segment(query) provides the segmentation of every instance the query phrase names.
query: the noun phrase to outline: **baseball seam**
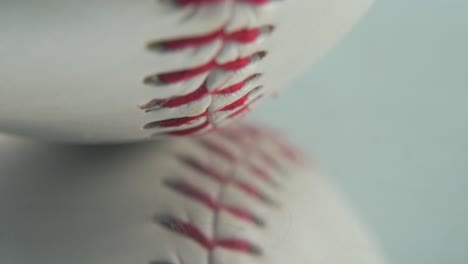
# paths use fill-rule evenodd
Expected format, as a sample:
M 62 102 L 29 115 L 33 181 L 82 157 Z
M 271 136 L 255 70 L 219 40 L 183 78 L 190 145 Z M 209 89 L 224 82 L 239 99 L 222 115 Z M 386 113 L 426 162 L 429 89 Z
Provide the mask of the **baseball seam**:
M 223 139 L 227 140 L 244 150 L 241 157 L 235 155 L 232 151 L 221 145 L 205 139 L 199 139 L 199 146 L 216 155 L 232 166 L 228 176 L 218 171 L 214 166 L 205 164 L 193 157 L 186 155 L 179 155 L 178 160 L 185 166 L 200 173 L 201 177 L 208 177 L 219 185 L 218 193 L 212 196 L 189 182 L 173 178 L 164 180 L 163 184 L 174 192 L 201 204 L 213 212 L 213 238 L 209 237 L 195 225 L 168 214 L 157 215 L 154 222 L 168 230 L 192 240 L 207 250 L 209 255 L 207 263 L 211 264 L 215 263 L 213 253 L 216 248 L 220 248 L 231 251 L 258 257 L 263 255 L 262 248 L 246 239 L 240 238 L 229 238 L 217 239 L 218 221 L 220 212 L 225 212 L 246 223 L 261 228 L 267 224 L 266 220 L 245 208 L 226 205 L 222 202 L 225 191 L 228 186 L 232 186 L 237 189 L 243 194 L 255 199 L 262 204 L 273 209 L 281 208 L 279 203 L 249 183 L 238 180 L 238 174 L 235 170 L 239 164 L 246 164 L 251 174 L 276 192 L 278 187 L 267 172 L 253 165 L 250 160 L 254 155 L 262 160 L 262 166 L 268 167 L 283 175 L 282 167 L 276 159 L 261 149 L 252 146 L 252 142 L 246 142 L 244 138 L 254 131 L 240 135 L 223 131 L 219 133 Z M 281 157 L 290 160 L 290 156 L 280 150 L 285 146 L 278 145 Z M 152 261 L 150 264 L 178 264 L 165 261 Z
M 190 68 L 150 75 L 144 78 L 144 84 L 164 88 L 186 82 L 196 78 L 205 76 L 202 84 L 194 90 L 183 95 L 178 95 L 173 97 L 152 99 L 139 107 L 143 112 L 165 111 L 172 112 L 177 108 L 193 109 L 184 116 L 153 121 L 143 125 L 143 129 L 154 129 L 156 135 L 160 133 L 158 129 L 169 135 L 180 136 L 209 131 L 214 129 L 226 121 L 241 117 L 250 110 L 251 106 L 263 96 L 263 86 L 255 83 L 261 76 L 260 72 L 249 73 L 251 67 L 267 55 L 265 50 L 257 50 L 249 55 L 235 58 L 226 62 L 218 62 L 218 58 L 229 45 L 233 45 L 238 48 L 256 43 L 265 35 L 271 34 L 275 26 L 267 25 L 251 27 L 247 26 L 233 31 L 228 31 L 228 26 L 235 15 L 235 6 L 241 4 L 248 5 L 252 8 L 260 8 L 276 0 L 173 0 L 169 2 L 180 8 L 192 8 L 196 9 L 205 6 L 229 4 L 231 16 L 214 31 L 176 39 L 151 41 L 146 47 L 151 51 L 166 53 L 179 52 L 184 49 L 203 48 L 220 40 L 222 44 L 212 58 L 203 64 Z M 213 80 L 219 72 L 224 72 L 229 76 L 220 83 Z M 244 77 L 239 81 L 231 82 L 236 74 Z

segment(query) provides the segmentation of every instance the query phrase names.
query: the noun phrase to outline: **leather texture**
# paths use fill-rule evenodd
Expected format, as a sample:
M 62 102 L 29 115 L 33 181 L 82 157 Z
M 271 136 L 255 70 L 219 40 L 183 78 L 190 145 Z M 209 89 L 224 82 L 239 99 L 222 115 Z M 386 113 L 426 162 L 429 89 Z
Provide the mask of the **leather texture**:
M 51 141 L 78 143 L 111 143 L 126 142 L 177 134 L 182 135 L 202 132 L 223 126 L 245 115 L 256 103 L 281 89 L 307 65 L 316 61 L 354 25 L 371 4 L 372 0 L 310 0 L 288 1 L 274 0 L 258 1 L 244 0 L 186 1 L 200 4 L 183 5 L 177 0 L 103 0 L 63 1 L 52 0 L 32 1 L 2 0 L 0 4 L 0 78 L 2 82 L 0 89 L 0 131 Z
M 221 264 L 345 263 L 373 264 L 382 263 L 378 252 L 362 226 L 332 185 L 314 169 L 309 161 L 277 133 L 263 128 L 243 124 L 197 138 L 172 139 L 162 142 L 111 147 L 86 147 L 52 146 L 3 137 L 0 141 L 0 263 L 11 264 Z

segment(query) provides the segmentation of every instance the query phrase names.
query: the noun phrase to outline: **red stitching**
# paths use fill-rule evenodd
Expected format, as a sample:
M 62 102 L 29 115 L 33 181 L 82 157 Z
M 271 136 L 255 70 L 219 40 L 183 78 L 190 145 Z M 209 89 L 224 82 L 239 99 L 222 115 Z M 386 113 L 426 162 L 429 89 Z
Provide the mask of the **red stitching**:
M 207 121 L 202 124 L 193 128 L 188 129 L 184 130 L 169 132 L 168 134 L 175 136 L 184 136 L 194 134 L 203 130 L 207 128 L 211 125 L 210 122 Z
M 147 112 L 156 107 L 160 107 L 169 108 L 178 107 L 193 102 L 210 94 L 220 95 L 221 94 L 225 95 L 234 93 L 240 90 L 251 81 L 259 77 L 262 74 L 254 74 L 241 81 L 226 88 L 220 90 L 216 90 L 210 93 L 206 86 L 206 82 L 202 84 L 199 88 L 192 92 L 188 94 L 181 96 L 174 97 L 169 99 L 155 99 L 144 105 L 140 107 Z
M 186 95 L 172 98 L 170 99 L 155 99 L 150 102 L 144 106 L 142 108 L 147 110 L 148 111 L 155 107 L 160 107 L 171 108 L 180 106 L 195 101 L 208 95 L 208 91 L 206 87 L 206 84 L 204 83 L 196 90 Z
M 239 159 L 236 156 L 227 149 L 216 143 L 212 141 L 204 139 L 202 139 L 198 142 L 203 146 L 226 160 L 230 162 L 235 162 Z M 253 172 L 255 176 L 262 180 L 266 183 L 274 187 L 277 187 L 278 185 L 268 173 L 264 170 L 254 165 L 248 161 L 247 160 L 248 166 L 252 173 Z
M 227 0 L 174 0 L 175 3 L 179 5 L 184 7 L 190 5 L 198 5 L 196 6 L 205 5 L 209 5 L 221 3 L 225 2 Z
M 223 175 L 210 166 L 207 166 L 189 156 L 182 156 L 178 159 L 186 165 L 198 171 L 216 181 L 220 183 L 225 183 L 227 180 Z
M 211 209 L 215 211 L 220 210 L 223 206 L 219 203 L 213 198 L 211 197 L 206 193 L 192 185 L 178 180 L 166 180 L 165 185 L 175 190 L 200 202 Z
M 264 180 L 266 182 L 271 182 L 272 180 L 271 176 L 266 171 L 259 167 L 253 164 L 250 164 L 249 166 L 252 172 L 260 178 Z
M 162 216 L 155 220 L 167 228 L 173 231 L 188 237 L 192 239 L 207 250 L 211 251 L 217 247 L 223 248 L 235 251 L 244 252 L 253 255 L 261 255 L 261 251 L 260 248 L 250 243 L 249 241 L 240 239 L 221 239 L 217 240 L 206 237 L 204 233 L 194 225 L 190 223 L 185 222 L 178 219 L 166 216 Z
M 236 72 L 242 70 L 253 62 L 263 58 L 267 52 L 262 51 L 221 64 L 216 61 L 219 54 L 228 42 L 236 43 L 240 45 L 244 45 L 256 42 L 263 33 L 269 33 L 274 30 L 274 26 L 270 25 L 250 28 L 243 28 L 233 32 L 227 32 L 225 25 L 216 30 L 198 35 L 176 39 L 160 41 L 155 41 L 148 44 L 148 49 L 153 50 L 166 51 L 170 52 L 190 48 L 197 48 L 208 45 L 218 40 L 222 40 L 223 46 L 208 62 L 189 69 L 184 69 L 176 71 L 156 74 L 145 78 L 143 83 L 153 85 L 160 85 L 173 84 L 187 81 L 200 75 L 210 73 L 217 69 L 232 72 Z M 182 136 L 200 132 L 205 130 L 209 127 L 214 127 L 216 119 L 210 118 L 216 114 L 223 112 L 227 113 L 220 116 L 228 120 L 239 117 L 248 112 L 252 103 L 261 97 L 251 98 L 252 92 L 248 92 L 239 99 L 227 105 L 222 106 L 218 109 L 211 109 L 205 114 L 192 118 L 186 117 L 155 121 L 144 125 L 144 129 L 150 129 L 162 127 L 178 129 L 179 126 L 190 124 L 195 120 L 205 117 L 209 123 L 198 127 L 199 129 L 192 128 L 174 132 L 169 132 L 166 134 Z M 256 73 L 240 82 L 232 85 L 223 89 L 219 87 L 208 90 L 205 83 L 191 93 L 171 98 L 162 98 L 154 99 L 139 108 L 147 112 L 154 111 L 163 108 L 171 108 L 183 106 L 201 100 L 204 96 L 223 95 L 229 95 L 242 90 L 251 81 L 261 75 Z M 182 8 L 189 6 L 193 6 L 197 8 L 206 5 L 215 5 L 227 2 L 227 0 L 174 0 L 172 1 Z M 232 0 L 230 1 L 249 4 L 253 6 L 260 6 L 272 2 L 271 0 Z
M 248 66 L 251 62 L 256 61 L 265 57 L 267 53 L 264 51 L 259 51 L 249 56 L 230 61 L 223 64 L 219 64 L 216 60 L 216 56 L 208 62 L 204 64 L 190 69 L 186 69 L 178 71 L 166 73 L 163 73 L 151 76 L 145 78 L 144 82 L 148 84 L 156 83 L 171 84 L 186 81 L 204 73 L 212 71 L 216 69 L 220 69 L 228 71 L 238 71 Z
M 248 142 L 245 141 L 243 136 L 239 133 L 237 133 L 233 131 L 228 130 L 224 130 L 219 134 L 223 137 L 237 144 L 241 145 L 244 149 L 248 146 Z M 257 153 L 262 160 L 270 167 L 277 169 L 280 169 L 280 164 L 267 153 L 264 151 L 258 148 Z
M 246 183 L 239 181 L 237 181 L 233 183 L 247 194 L 258 199 L 264 203 L 269 205 L 278 207 L 279 206 L 277 202 L 270 198 L 266 195 L 261 193 L 259 190 L 252 186 Z
M 144 127 L 144 129 L 177 127 L 190 124 L 203 118 L 207 118 L 211 115 L 221 112 L 228 112 L 233 110 L 240 109 L 229 114 L 227 118 L 231 118 L 249 109 L 249 107 L 255 100 L 248 104 L 249 97 L 249 93 L 234 102 L 225 106 L 220 109 L 216 110 L 211 113 L 207 110 L 203 113 L 199 115 L 179 118 L 168 119 L 147 123 Z M 176 97 L 168 100 L 156 99 L 143 106 L 142 109 L 147 109 L 146 112 L 155 107 L 162 107 L 169 108 L 181 106 L 190 103 L 210 94 L 229 94 L 234 93 L 241 89 L 250 81 L 258 76 L 258 73 L 251 76 L 240 82 L 220 91 L 209 93 L 204 84 L 198 89 L 191 93 L 185 96 Z M 183 130 L 178 133 L 174 133 L 174 136 L 178 134 L 183 135 L 192 133 L 192 131 Z
M 226 0 L 174 0 L 175 3 L 183 7 L 191 5 L 198 6 L 206 5 L 210 5 L 222 3 L 228 1 Z M 272 0 L 236 0 L 234 1 L 249 3 L 255 5 L 262 5 L 267 3 L 271 1 Z
M 248 77 L 242 81 L 238 83 L 232 85 L 223 89 L 217 90 L 212 93 L 218 95 L 225 94 L 223 95 L 235 93 L 240 90 L 251 81 L 261 76 L 261 74 L 257 73 L 258 74 L 254 74 Z
M 238 110 L 228 115 L 227 119 L 232 119 L 243 115 L 249 112 L 250 111 L 250 107 L 251 106 L 247 105 Z
M 213 166 L 207 164 L 195 157 L 183 154 L 177 156 L 178 160 L 189 169 L 201 172 L 196 175 L 201 175 L 210 179 L 219 184 L 220 190 L 216 195 L 212 195 L 202 189 L 187 181 L 179 179 L 165 179 L 164 184 L 170 189 L 199 203 L 212 211 L 214 219 L 214 230 L 217 230 L 216 226 L 218 222 L 219 213 L 222 211 L 230 214 L 240 220 L 262 227 L 266 225 L 265 221 L 247 209 L 228 205 L 222 202 L 223 192 L 227 186 L 233 186 L 243 192 L 244 194 L 257 199 L 264 204 L 270 206 L 277 206 L 276 202 L 269 198 L 247 182 L 240 181 L 233 175 L 225 175 Z M 237 237 L 227 238 L 217 238 L 215 233 L 213 238 L 209 237 L 193 223 L 178 218 L 168 214 L 165 214 L 156 216 L 155 221 L 163 227 L 188 238 L 194 241 L 204 248 L 209 252 L 208 263 L 213 263 L 213 249 L 220 248 L 256 256 L 262 255 L 261 248 L 247 239 Z M 249 160 L 250 156 L 239 157 L 230 150 L 206 138 L 198 140 L 200 145 L 210 151 L 212 155 L 216 155 L 221 157 L 223 161 L 234 166 L 239 162 L 246 162 L 251 170 L 257 176 L 262 174 L 264 180 L 268 174 L 263 168 L 252 166 Z M 258 148 L 249 149 L 245 148 L 248 143 L 245 138 L 252 136 L 253 131 L 250 127 L 243 125 L 239 125 L 236 130 L 220 132 L 224 139 L 229 139 L 242 149 L 244 154 L 251 154 L 258 155 L 265 153 Z M 269 156 L 270 164 L 281 167 L 273 157 Z M 262 140 L 267 139 L 274 144 L 279 143 L 271 137 L 262 137 Z M 171 262 L 165 261 L 153 261 L 152 264 L 171 264 Z M 255 133 L 265 133 L 259 131 L 255 131 Z
M 249 98 L 248 99 L 248 95 L 246 95 L 244 96 L 230 104 L 227 105 L 220 109 L 219 111 L 228 111 L 238 109 L 240 107 L 244 106 L 247 102 Z
M 174 51 L 182 49 L 189 48 L 200 47 L 212 43 L 217 40 L 221 40 L 225 42 L 231 41 L 232 42 L 236 42 L 242 44 L 247 44 L 255 42 L 263 33 L 269 33 L 274 30 L 274 26 L 269 25 L 263 27 L 242 29 L 231 33 L 227 33 L 224 28 L 219 29 L 204 35 L 190 37 L 172 40 L 151 42 L 148 44 L 148 48 L 152 50 L 161 50 Z
M 165 127 L 171 127 L 178 126 L 182 124 L 190 124 L 201 119 L 201 118 L 206 117 L 208 112 L 207 111 L 197 116 L 179 118 L 169 119 L 153 122 L 146 124 L 144 128 L 150 129 L 148 128 Z
M 197 160 L 190 157 L 180 157 L 180 160 L 186 165 L 196 170 L 209 177 L 213 180 L 221 184 L 227 184 L 231 183 L 246 194 L 254 198 L 255 198 L 264 203 L 272 206 L 276 206 L 279 204 L 265 194 L 264 194 L 259 190 L 253 186 L 247 183 L 234 179 L 230 179 L 223 176 L 220 172 L 216 171 L 213 167 L 207 166 L 203 164 Z
M 237 217 L 253 223 L 257 225 L 258 226 L 264 226 L 265 224 L 264 220 L 256 216 L 250 212 L 244 209 L 232 207 L 224 207 L 225 211 L 226 210 Z
M 232 215 L 240 219 L 256 224 L 263 223 L 263 220 L 256 216 L 251 212 L 245 209 L 227 206 L 219 202 L 214 198 L 205 192 L 194 186 L 188 183 L 184 182 L 180 180 L 174 180 L 172 179 L 165 182 L 166 186 L 182 194 L 199 202 L 209 208 L 213 211 L 216 212 L 224 210 L 228 212 Z
M 211 43 L 217 40 L 227 41 L 231 41 L 243 44 L 247 44 L 255 42 L 264 32 L 270 32 L 275 28 L 272 26 L 261 27 L 248 29 L 242 29 L 231 33 L 227 33 L 224 28 L 219 29 L 202 35 L 178 39 L 163 41 L 152 42 L 148 44 L 148 48 L 156 50 L 160 49 L 174 51 L 181 49 L 187 48 L 200 47 Z
M 271 130 L 266 130 L 251 126 L 248 125 L 244 127 L 253 133 L 252 134 L 258 136 L 256 137 L 266 136 L 271 140 L 275 142 L 275 143 L 278 147 L 282 156 L 286 158 L 290 161 L 300 164 L 304 164 L 305 163 L 305 159 L 303 154 L 301 153 L 295 148 L 287 144 L 283 138 L 277 133 Z
M 215 154 L 229 162 L 233 163 L 238 161 L 238 157 L 234 154 L 227 150 L 227 149 L 222 147 L 221 145 L 217 144 L 213 141 L 204 139 L 200 139 L 200 144 Z

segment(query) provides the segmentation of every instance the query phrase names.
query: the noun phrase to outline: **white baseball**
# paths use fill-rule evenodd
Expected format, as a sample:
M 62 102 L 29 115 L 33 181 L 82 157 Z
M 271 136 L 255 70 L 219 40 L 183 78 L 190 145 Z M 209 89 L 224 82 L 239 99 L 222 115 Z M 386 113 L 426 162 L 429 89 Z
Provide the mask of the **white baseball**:
M 363 227 L 332 186 L 313 169 L 309 168 L 302 157 L 290 146 L 268 131 L 249 126 L 242 125 L 222 132 L 214 132 L 197 139 L 168 140 L 164 142 L 116 147 L 103 148 L 50 146 L 4 139 L 0 142 L 0 263 L 9 264 L 241 264 L 259 263 L 272 264 L 297 263 L 326 264 L 382 264 L 378 253 Z
M 71 1 L 48 0 L 34 1 L 2 0 L 0 6 L 0 131 L 23 135 L 50 141 L 82 143 L 96 143 L 133 141 L 161 135 L 182 135 L 209 131 L 245 114 L 257 100 L 277 90 L 309 63 L 314 61 L 327 50 L 353 25 L 369 6 L 372 0 L 140 0 L 93 0 Z

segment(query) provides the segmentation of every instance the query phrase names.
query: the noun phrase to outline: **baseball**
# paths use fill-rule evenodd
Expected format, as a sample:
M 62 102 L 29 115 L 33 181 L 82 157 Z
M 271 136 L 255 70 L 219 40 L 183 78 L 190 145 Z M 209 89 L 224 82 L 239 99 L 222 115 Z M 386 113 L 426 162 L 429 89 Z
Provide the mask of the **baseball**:
M 161 142 L 102 148 L 53 146 L 10 139 L 0 138 L 0 240 L 0 263 L 11 264 L 236 264 L 262 263 L 269 264 L 302 263 L 326 264 L 330 263 L 363 264 L 382 264 L 378 251 L 362 225 L 330 183 L 316 171 L 296 149 L 279 136 L 265 129 L 242 124 L 195 138 L 171 139 Z
M 0 6 L 0 131 L 50 141 L 78 143 L 116 143 L 169 135 L 179 136 L 207 132 L 243 116 L 261 99 L 276 91 L 309 63 L 313 62 L 333 45 L 353 25 L 369 6 L 372 0 L 308 0 L 298 1 L 276 0 L 105 0 L 63 1 L 53 0 L 31 1 L 2 0 Z

